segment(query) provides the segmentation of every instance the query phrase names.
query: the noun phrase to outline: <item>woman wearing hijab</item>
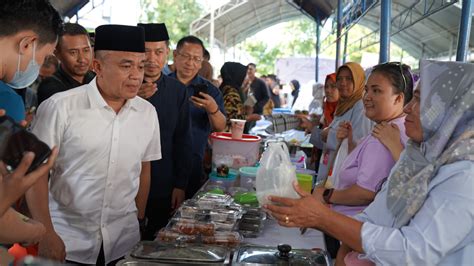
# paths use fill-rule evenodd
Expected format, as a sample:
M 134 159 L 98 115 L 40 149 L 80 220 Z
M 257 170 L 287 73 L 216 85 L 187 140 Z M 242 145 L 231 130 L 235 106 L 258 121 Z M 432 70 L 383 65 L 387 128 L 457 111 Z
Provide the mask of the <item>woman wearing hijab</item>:
M 375 137 L 370 134 L 360 140 L 358 144 L 342 163 L 339 175 L 339 182 L 332 189 L 316 188 L 313 195 L 322 199 L 328 204 L 332 204 L 331 208 L 339 212 L 350 216 L 361 212 L 374 198 L 380 184 L 388 175 L 395 162 L 391 152 L 384 144 Z M 394 125 L 399 131 L 397 140 L 403 148 L 408 138 L 405 133 L 404 120 L 405 122 L 404 105 L 411 100 L 413 92 L 413 83 L 409 66 L 398 63 L 385 63 L 374 67 L 367 81 L 363 98 L 365 115 L 377 125 L 389 123 Z M 338 139 L 350 137 L 345 130 L 338 130 L 337 135 Z
M 273 205 L 265 206 L 278 221 L 280 225 L 291 227 L 310 227 L 327 232 L 343 242 L 336 261 L 336 265 L 344 259 L 364 259 L 379 265 L 470 265 L 474 259 L 474 195 L 473 191 L 474 183 L 474 75 L 474 65 L 469 63 L 451 62 L 421 61 L 421 89 L 415 91 L 413 99 L 404 109 L 407 114 L 405 122 L 406 132 L 410 139 L 387 180 L 373 202 L 360 214 L 352 218 L 345 216 L 333 211 L 321 202 L 302 190 L 295 183 L 295 188 L 302 199 L 290 199 L 271 196 L 269 200 L 281 206 Z M 345 256 L 352 250 L 362 254 Z
M 298 97 L 300 88 L 300 83 L 296 80 L 291 80 L 290 82 L 291 92 L 293 99 L 291 107 L 293 107 Z
M 239 90 L 246 76 L 247 72 L 247 67 L 239 63 L 235 62 L 227 62 L 222 66 L 221 71 L 222 83 L 220 87 L 223 94 L 224 106 L 227 116 L 227 130 L 229 130 L 231 125 L 230 119 L 240 119 L 248 121 L 258 121 L 261 115 L 248 113 L 244 112 L 244 108 L 241 97 L 240 98 Z
M 324 87 L 324 92 L 325 94 L 323 102 L 323 116 L 321 121 L 323 128 L 327 127 L 332 123 L 337 105 L 340 97 L 339 92 L 337 88 L 336 81 L 336 73 L 333 73 L 326 76 L 326 79 Z
M 336 82 L 340 97 L 334 114 L 334 118 L 327 128 L 322 129 L 315 127 L 312 129 L 310 142 L 315 146 L 323 151 L 320 161 L 318 172 L 318 179 L 322 180 L 326 178 L 330 172 L 328 165 L 330 161 L 333 161 L 337 153 L 338 141 L 336 134 L 338 127 L 341 122 L 350 122 L 353 126 L 352 131 L 353 141 L 356 142 L 370 133 L 372 127 L 372 123 L 364 114 L 362 98 L 364 92 L 365 78 L 365 74 L 363 68 L 357 63 L 349 62 L 339 67 L 336 73 Z M 342 154 L 340 158 L 345 158 L 346 154 Z
M 339 98 L 339 92 L 336 85 L 336 73 L 333 73 L 326 76 L 325 84 L 323 85 L 319 83 L 313 86 L 313 94 L 314 100 L 309 104 L 309 109 L 311 121 L 304 115 L 300 115 L 297 117 L 301 119 L 300 127 L 304 128 L 308 133 L 311 133 L 312 129 L 316 126 L 323 129 L 329 126 L 332 122 L 336 108 Z M 311 159 L 310 163 L 313 164 L 318 161 L 318 163 L 314 169 L 318 172 L 319 162 L 322 150 L 316 147 L 313 147 Z M 320 109 L 322 104 L 323 113 L 321 117 L 314 113 L 319 107 Z M 318 92 L 324 90 L 324 97 L 322 101 L 317 96 Z

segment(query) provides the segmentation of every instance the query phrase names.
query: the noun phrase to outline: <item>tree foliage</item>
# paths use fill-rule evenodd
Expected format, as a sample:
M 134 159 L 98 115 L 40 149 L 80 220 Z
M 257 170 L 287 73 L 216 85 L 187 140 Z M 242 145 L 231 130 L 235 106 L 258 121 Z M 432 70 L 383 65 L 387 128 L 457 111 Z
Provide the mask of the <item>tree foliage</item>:
M 174 0 L 141 0 L 141 4 L 143 11 L 140 18 L 141 22 L 146 23 L 165 23 L 170 37 L 170 42 L 172 46 L 176 44 L 179 39 L 189 34 L 190 24 L 203 14 L 203 8 L 198 4 L 196 0 L 182 0 L 178 1 Z

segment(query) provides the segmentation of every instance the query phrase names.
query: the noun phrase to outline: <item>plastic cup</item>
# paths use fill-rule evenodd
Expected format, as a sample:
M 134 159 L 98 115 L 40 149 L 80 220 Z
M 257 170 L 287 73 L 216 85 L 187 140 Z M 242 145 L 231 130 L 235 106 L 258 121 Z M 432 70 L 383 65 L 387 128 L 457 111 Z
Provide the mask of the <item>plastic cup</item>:
M 231 120 L 231 127 L 232 139 L 242 139 L 244 128 L 246 120 L 232 119 Z

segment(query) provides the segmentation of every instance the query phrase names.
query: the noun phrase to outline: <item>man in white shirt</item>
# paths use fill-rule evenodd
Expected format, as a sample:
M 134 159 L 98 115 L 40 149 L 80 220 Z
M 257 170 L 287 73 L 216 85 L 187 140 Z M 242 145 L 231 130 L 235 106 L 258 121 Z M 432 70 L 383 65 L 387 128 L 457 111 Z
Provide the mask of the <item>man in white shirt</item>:
M 161 159 L 160 134 L 159 125 L 155 108 L 148 102 L 136 96 L 144 76 L 145 51 L 144 46 L 144 30 L 139 27 L 116 25 L 103 25 L 96 28 L 95 58 L 92 64 L 98 76 L 89 83 L 72 90 L 55 94 L 40 106 L 31 130 L 40 138 L 51 146 L 57 145 L 60 151 L 55 165 L 50 176 L 49 191 L 46 177 L 38 183 L 27 196 L 29 206 L 34 217 L 43 223 L 47 229 L 46 237 L 40 242 L 39 249 L 40 255 L 61 261 L 65 259 L 72 263 L 101 265 L 112 264 L 128 253 L 140 238 L 137 216 L 143 219 L 150 185 L 150 161 Z

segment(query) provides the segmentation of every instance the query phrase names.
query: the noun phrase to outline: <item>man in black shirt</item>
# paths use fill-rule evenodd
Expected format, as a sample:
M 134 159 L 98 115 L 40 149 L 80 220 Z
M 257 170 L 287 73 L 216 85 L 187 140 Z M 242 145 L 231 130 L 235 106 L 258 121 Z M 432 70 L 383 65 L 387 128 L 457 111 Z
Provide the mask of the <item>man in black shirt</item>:
M 263 108 L 270 98 L 268 89 L 264 81 L 260 79 L 255 76 L 256 69 L 256 65 L 254 63 L 250 63 L 247 67 L 247 73 L 250 84 L 250 90 L 247 92 L 250 96 L 252 93 L 255 98 L 256 102 L 254 106 L 254 113 L 259 114 L 261 115 L 263 112 Z
M 39 85 L 37 94 L 38 98 L 38 104 L 40 104 L 51 96 L 56 93 L 65 91 L 82 85 L 88 83 L 94 78 L 95 74 L 91 71 L 89 69 L 92 62 L 92 50 L 88 34 L 85 28 L 78 24 L 66 23 L 64 27 L 64 32 L 61 33 L 55 51 L 55 55 L 61 63 L 59 69 L 55 72 L 53 76 L 45 79 Z
M 151 184 L 145 216 L 149 219 L 142 236 L 146 240 L 153 240 L 155 232 L 165 226 L 172 213 L 185 200 L 185 191 L 192 166 L 191 161 L 192 140 L 189 97 L 185 86 L 174 78 L 166 76 L 162 71 L 169 55 L 169 38 L 165 23 L 158 24 L 137 24 L 145 29 L 145 51 L 146 57 L 144 81 L 138 94 L 154 105 L 158 114 L 161 140 L 161 160 L 151 162 Z

